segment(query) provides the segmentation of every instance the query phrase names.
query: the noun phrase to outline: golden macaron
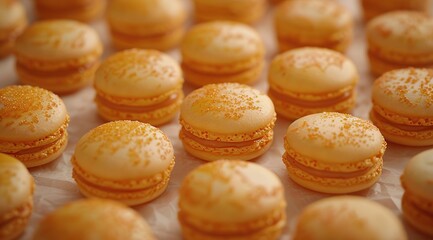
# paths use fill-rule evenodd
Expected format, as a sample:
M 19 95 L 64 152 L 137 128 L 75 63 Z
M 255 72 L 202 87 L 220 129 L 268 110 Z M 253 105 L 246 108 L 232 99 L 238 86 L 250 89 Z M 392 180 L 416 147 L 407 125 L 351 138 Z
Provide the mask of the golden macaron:
M 30 26 L 17 38 L 15 46 L 16 66 L 17 73 L 22 83 L 39 86 L 56 93 L 66 93 L 75 91 L 89 84 L 97 67 L 103 50 L 103 46 L 97 33 L 89 26 L 85 24 L 71 20 L 48 20 L 35 22 Z
M 71 160 L 73 168 L 73 176 L 82 194 L 88 197 L 95 197 L 116 200 L 128 205 L 136 205 L 151 201 L 161 195 L 165 190 L 168 184 L 171 172 L 175 164 L 173 146 L 165 134 L 160 130 L 150 125 L 136 121 L 129 121 L 125 120 L 110 122 L 96 127 L 83 136 L 78 142 Z
M 12 0 L 6 1 L 2 0 L 4 1 L 0 1 L 0 59 L 12 53 L 14 44 L 16 38 L 20 35 L 27 25 L 27 19 L 25 10 L 23 4 L 18 0 Z
M 407 10 L 418 11 L 427 13 L 430 6 L 429 0 L 387 0 L 383 1 L 371 0 L 361 0 L 361 4 L 363 12 L 364 21 L 368 21 L 376 17 L 385 13 L 400 10 Z
M 290 0 L 278 5 L 274 14 L 274 23 L 276 35 L 280 52 L 283 52 L 292 49 L 307 46 L 311 46 L 329 48 L 344 53 L 352 41 L 353 35 L 353 17 L 349 10 L 336 1 L 316 0 L 311 1 L 299 0 Z
M 261 75 L 264 65 L 264 44 L 258 33 L 252 28 L 246 25 L 239 23 L 224 21 L 216 21 L 196 25 L 189 30 L 182 42 L 180 48 L 182 59 L 182 67 L 186 81 L 197 86 L 201 86 L 212 83 L 233 82 L 244 83 L 246 84 L 255 82 Z
M 65 205 L 55 210 L 44 217 L 39 224 L 33 235 L 33 240 L 57 240 L 59 239 L 66 240 L 152 240 L 156 239 L 146 221 L 136 212 L 132 209 L 120 203 L 115 201 L 94 198 L 75 201 Z
M 293 239 L 294 240 L 349 240 L 407 240 L 408 237 L 402 224 L 398 218 L 393 212 L 382 205 L 366 198 L 355 196 L 337 196 L 322 199 L 311 204 L 304 208 L 299 216 Z
M 371 20 L 367 26 L 366 31 L 368 50 L 368 55 L 371 71 L 374 75 L 378 76 L 391 70 L 409 67 L 424 67 L 428 68 L 433 66 L 433 18 L 425 14 L 412 11 L 397 11 L 381 15 Z
M 271 145 L 273 140 L 273 130 L 276 119 L 276 114 L 271 100 L 267 96 L 252 88 L 245 85 L 234 83 L 225 83 L 221 84 L 210 84 L 194 91 L 187 96 L 181 106 L 180 119 L 181 128 L 179 136 L 186 151 L 197 158 L 209 161 L 221 159 L 230 159 L 249 160 L 257 157 L 265 153 Z
M 118 49 L 138 48 L 163 50 L 168 50 L 176 46 L 182 38 L 185 30 L 185 24 L 187 16 L 186 9 L 184 5 L 184 1 L 178 0 L 112 0 L 108 2 L 106 17 L 111 34 L 113 45 Z
M 375 125 L 380 129 L 386 140 L 404 145 L 413 146 L 424 146 L 433 145 L 433 81 L 433 69 L 427 69 L 405 68 L 407 69 L 394 70 L 384 74 L 374 82 L 372 89 L 372 100 L 373 104 L 370 114 L 370 118 Z
M 71 19 L 80 21 L 87 22 L 94 20 L 99 17 L 101 17 L 105 9 L 105 0 L 64 0 L 60 1 L 56 0 L 34 0 L 34 4 L 35 8 L 38 18 L 43 19 Z
M 255 163 L 233 160 L 220 160 L 202 165 L 188 173 L 182 182 L 179 192 L 179 207 L 178 218 L 180 222 L 183 236 L 185 240 L 223 240 L 227 239 L 240 240 L 278 240 L 286 222 L 286 202 L 281 181 L 273 172 Z
M 56 95 L 44 89 L 30 86 L 11 86 L 0 89 L 0 152 L 8 154 L 20 160 L 28 167 L 33 167 L 45 164 L 54 160 L 61 155 L 66 147 L 68 140 L 68 134 L 67 129 L 69 121 L 69 117 L 65 106 L 62 100 Z
M 268 75 L 269 89 L 268 94 L 275 105 L 277 113 L 285 118 L 293 120 L 309 114 L 328 111 L 349 113 L 354 107 L 356 98 L 356 85 L 359 79 L 359 75 L 355 66 L 348 58 L 338 52 L 329 49 L 305 47 L 288 51 L 275 57 L 271 63 Z
M 105 120 L 136 120 L 149 123 L 153 125 L 159 125 L 170 121 L 178 111 L 183 98 L 183 93 L 182 89 L 183 81 L 182 72 L 177 62 L 169 56 L 155 50 L 146 50 L 132 49 L 120 52 L 111 56 L 103 62 L 97 70 L 95 74 L 94 86 L 96 91 L 96 96 L 95 100 L 97 104 L 99 113 Z
M 422 152 L 413 157 L 407 164 L 401 177 L 401 183 L 404 189 L 404 194 L 402 200 L 402 209 L 406 220 L 416 229 L 433 238 L 433 184 L 433 149 Z
M 34 181 L 27 169 L 20 161 L 8 155 L 0 153 L 0 239 L 5 240 L 9 240 L 16 239 L 25 229 L 33 209 L 33 197 Z
M 233 21 L 240 22 L 247 24 L 251 24 L 257 22 L 263 15 L 266 9 L 266 0 L 239 0 L 235 1 L 229 0 L 193 0 L 195 12 L 195 19 L 200 22 L 206 21 L 223 20 Z
M 373 185 L 381 177 L 383 162 L 383 156 L 386 149 L 386 143 L 379 130 L 371 122 L 346 114 L 331 112 L 325 112 L 305 116 L 295 121 L 288 127 L 284 141 L 285 152 L 283 156 L 283 161 L 287 168 L 289 176 L 292 180 L 305 188 L 319 192 L 338 194 L 355 192 L 366 189 Z

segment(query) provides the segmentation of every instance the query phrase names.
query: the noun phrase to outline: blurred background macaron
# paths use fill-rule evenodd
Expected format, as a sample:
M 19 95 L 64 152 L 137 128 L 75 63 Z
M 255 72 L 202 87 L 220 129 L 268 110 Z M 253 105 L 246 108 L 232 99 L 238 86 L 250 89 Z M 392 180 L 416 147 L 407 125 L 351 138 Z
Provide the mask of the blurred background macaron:
M 0 239 L 5 240 L 10 240 L 18 238 L 25 230 L 33 209 L 33 203 L 34 181 L 24 164 L 18 160 L 8 155 L 0 153 Z
M 69 117 L 65 106 L 61 98 L 51 92 L 38 87 L 13 85 L 0 89 L 0 152 L 8 154 L 20 160 L 28 167 L 33 167 L 45 164 L 54 160 L 61 155 L 66 147 L 68 140 L 68 133 L 67 129 L 69 121 Z
M 220 160 L 202 165 L 192 170 L 183 180 L 179 192 L 179 210 L 178 215 L 184 239 L 189 240 L 209 239 L 216 240 L 230 239 L 243 240 L 255 239 L 278 240 L 286 223 L 286 202 L 282 185 L 278 177 L 271 171 L 255 163 L 233 160 Z
M 383 158 L 386 148 L 386 143 L 379 130 L 371 122 L 346 114 L 331 112 L 325 112 L 305 116 L 295 121 L 288 127 L 284 141 L 285 152 L 282 158 L 291 179 L 305 188 L 319 192 L 336 194 L 349 193 L 367 189 L 377 182 L 382 174 Z
M 429 9 L 430 5 L 430 0 L 388 0 L 382 1 L 372 0 L 360 0 L 363 12 L 363 17 L 366 22 L 378 16 L 388 12 L 402 10 L 420 11 L 421 12 L 427 13 Z
M 177 113 L 183 98 L 183 93 L 182 89 L 183 81 L 182 72 L 177 62 L 168 55 L 162 53 L 156 50 L 150 50 L 130 49 L 115 54 L 104 60 L 97 70 L 95 74 L 94 86 L 96 91 L 95 101 L 97 105 L 99 114 L 106 120 L 136 120 L 148 123 L 152 125 L 160 125 L 169 122 Z
M 47 20 L 35 22 L 31 25 L 17 38 L 15 46 L 16 70 L 21 83 L 38 86 L 59 94 L 72 92 L 82 88 L 89 84 L 93 78 L 93 75 L 99 63 L 99 59 L 103 51 L 103 47 L 100 38 L 94 29 L 87 25 L 73 20 Z
M 148 202 L 159 196 L 166 190 L 175 161 L 173 146 L 165 134 L 160 130 L 150 125 L 136 121 L 125 121 L 110 122 L 96 127 L 79 139 L 71 160 L 73 168 L 73 177 L 77 184 L 79 189 L 84 196 L 116 200 L 128 205 L 136 205 Z
M 21 1 L 17 0 L 1 0 L 0 3 L 0 59 L 7 56 L 13 52 L 14 43 L 16 38 L 21 34 L 27 25 L 27 18 L 25 9 Z
M 154 240 L 156 239 L 146 221 L 136 212 L 132 209 L 116 201 L 93 198 L 91 199 L 78 200 L 62 206 L 42 218 L 33 235 L 33 240 L 56 240 L 60 239 L 67 240 L 93 240 L 97 239 L 122 240 L 135 240 L 139 239 L 146 240 Z
M 185 149 L 190 154 L 200 159 L 210 161 L 223 159 L 251 160 L 265 153 L 269 148 L 273 141 L 273 130 L 276 119 L 276 114 L 271 100 L 266 95 L 261 93 L 257 90 L 245 85 L 234 83 L 225 83 L 221 84 L 210 84 L 196 90 L 189 94 L 181 105 L 180 118 L 181 129 L 179 135 Z
M 37 15 L 38 19 L 71 19 L 80 21 L 84 22 L 88 22 L 96 19 L 102 16 L 105 10 L 106 0 L 60 0 L 62 1 L 54 0 L 34 0 L 34 5 Z

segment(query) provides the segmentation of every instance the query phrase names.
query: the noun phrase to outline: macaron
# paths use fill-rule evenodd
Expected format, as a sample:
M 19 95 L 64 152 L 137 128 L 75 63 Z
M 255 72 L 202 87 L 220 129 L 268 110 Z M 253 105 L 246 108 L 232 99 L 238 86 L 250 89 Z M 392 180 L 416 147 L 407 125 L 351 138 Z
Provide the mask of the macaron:
M 277 240 L 286 224 L 286 202 L 281 181 L 273 172 L 257 164 L 238 160 L 220 160 L 202 165 L 194 169 L 183 179 L 179 192 L 179 207 L 178 218 L 181 226 L 183 238 L 187 240 L 200 240 L 204 239 L 213 240 L 235 239 L 239 240 L 256 239 Z
M 48 91 L 41 88 L 29 86 L 9 86 L 0 89 L 0 153 L 6 153 L 22 161 L 26 167 L 34 167 L 48 163 L 60 156 L 66 147 L 68 140 L 68 134 L 67 129 L 69 121 L 69 117 L 65 106 L 62 100 L 56 95 Z
M 34 181 L 24 164 L 23 164 L 18 160 L 8 155 L 0 153 L 0 239 L 5 240 L 10 240 L 18 238 L 24 231 L 26 227 L 33 210 L 33 201 Z
M 178 111 L 183 98 L 183 93 L 182 89 L 183 81 L 182 72 L 177 62 L 169 56 L 156 50 L 148 50 L 130 49 L 114 54 L 104 61 L 97 70 L 95 74 L 94 85 L 96 92 L 95 100 L 98 107 L 99 114 L 106 120 L 136 120 L 149 123 L 152 125 L 160 125 L 169 121 L 173 118 Z
M 88 22 L 94 20 L 99 17 L 101 17 L 105 9 L 105 0 L 64 0 L 60 1 L 54 0 L 34 0 L 34 4 L 37 15 L 39 19 L 71 19 L 80 21 L 84 22 Z
M 235 1 L 227 0 L 193 0 L 195 13 L 195 19 L 199 22 L 220 20 L 224 20 L 240 22 L 247 24 L 251 24 L 257 22 L 263 15 L 266 9 L 266 0 L 239 0 Z
M 33 236 L 33 240 L 56 240 L 60 239 L 67 240 L 94 240 L 98 239 L 117 240 L 135 240 L 139 239 L 148 240 L 154 240 L 156 239 L 146 221 L 134 210 L 116 201 L 93 198 L 75 201 L 67 204 L 55 210 L 44 217 L 39 224 L 36 229 Z
M 353 35 L 353 17 L 349 10 L 336 1 L 317 0 L 313 1 L 297 0 L 290 0 L 278 5 L 274 14 L 274 25 L 279 48 L 279 52 L 283 52 L 292 49 L 307 46 L 311 46 L 329 48 L 341 52 L 345 52 L 352 41 Z
M 375 125 L 379 128 L 387 141 L 409 146 L 426 146 L 433 145 L 433 94 L 431 90 L 433 87 L 433 70 L 422 68 L 408 68 L 390 71 L 384 74 L 375 81 L 372 88 L 372 108 L 370 112 L 370 118 Z
M 368 54 L 370 69 L 374 75 L 379 76 L 384 73 L 393 70 L 408 67 L 424 67 L 428 68 L 433 66 L 433 18 L 423 13 L 411 11 L 396 11 L 381 15 L 371 20 L 366 27 L 366 31 Z
M 73 176 L 83 196 L 116 200 L 128 205 L 136 205 L 148 202 L 160 196 L 165 190 L 168 184 L 171 172 L 175 164 L 173 147 L 166 135 L 160 130 L 148 124 L 135 121 L 124 120 L 111 122 L 96 127 L 79 139 L 72 157 Z
M 402 200 L 402 211 L 407 222 L 411 224 L 414 228 L 427 235 L 433 238 L 433 184 L 433 149 L 422 152 L 413 157 L 407 164 L 401 177 L 401 183 L 404 189 L 404 194 Z
M 358 71 L 352 61 L 340 53 L 329 49 L 321 48 L 304 47 L 288 51 L 277 56 L 272 61 L 268 73 L 268 79 L 269 87 L 268 94 L 275 105 L 276 110 L 278 114 L 288 119 L 293 120 L 306 115 L 322 112 L 341 112 L 348 113 L 354 108 L 356 99 L 356 85 L 359 79 Z
M 337 194 L 350 193 L 366 189 L 373 185 L 381 176 L 383 164 L 383 156 L 386 149 L 386 143 L 379 130 L 371 122 L 346 114 L 331 112 L 325 112 L 305 116 L 295 121 L 288 127 L 284 141 L 285 152 L 282 158 L 291 179 L 305 188 L 319 192 Z
M 368 21 L 376 17 L 385 13 L 400 10 L 405 10 L 418 11 L 428 13 L 429 5 L 429 0 L 409 0 L 411 1 L 403 0 L 389 0 L 385 1 L 367 0 L 361 0 L 361 4 L 363 12 L 364 21 Z
M 21 82 L 21 83 L 39 86 L 56 93 L 67 93 L 75 91 L 89 84 L 98 65 L 103 49 L 100 39 L 95 31 L 88 25 L 71 20 L 48 20 L 35 22 L 30 26 L 17 38 L 15 46 L 16 66 L 16 70 Z
M 322 199 L 311 204 L 304 208 L 300 214 L 298 220 L 295 230 L 293 240 L 324 240 L 328 239 L 341 240 L 347 239 L 356 240 L 370 239 L 383 240 L 407 240 L 408 238 L 403 226 L 397 216 L 390 210 L 377 202 L 358 196 L 335 196 Z
M 5 57 L 12 53 L 15 40 L 23 31 L 27 25 L 27 19 L 25 10 L 23 4 L 18 0 L 12 0 L 8 1 L 0 1 L 0 58 Z
M 214 21 L 193 26 L 187 33 L 181 43 L 180 48 L 182 59 L 182 67 L 186 81 L 197 86 L 201 86 L 212 83 L 235 82 L 248 84 L 258 80 L 262 72 L 264 65 L 264 44 L 258 33 L 252 28 L 244 24 L 226 21 Z
M 181 106 L 180 117 L 180 123 L 182 127 L 179 134 L 179 137 L 186 151 L 197 158 L 208 161 L 223 159 L 251 160 L 265 153 L 271 145 L 273 140 L 273 130 L 276 119 L 276 114 L 271 100 L 264 94 L 248 86 L 235 83 L 224 83 L 222 84 L 209 84 L 190 93 L 184 100 Z
M 107 21 L 110 31 L 113 45 L 118 49 L 141 48 L 147 49 L 168 50 L 175 47 L 181 40 L 185 31 L 185 24 L 187 17 L 186 7 L 184 5 L 184 1 L 178 0 L 112 0 L 108 2 L 106 15 Z

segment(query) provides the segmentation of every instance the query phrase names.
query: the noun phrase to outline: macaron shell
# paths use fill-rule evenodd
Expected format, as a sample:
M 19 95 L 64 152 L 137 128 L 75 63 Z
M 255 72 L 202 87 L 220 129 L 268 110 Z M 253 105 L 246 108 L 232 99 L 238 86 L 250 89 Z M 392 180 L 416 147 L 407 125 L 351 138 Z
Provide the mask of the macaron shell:
M 151 125 L 135 121 L 117 121 L 104 124 L 92 130 L 82 137 L 77 144 L 74 155 L 76 162 L 83 170 L 96 177 L 111 180 L 129 180 L 146 178 L 162 172 L 168 168 L 172 162 L 174 158 L 173 148 L 169 140 L 163 132 Z
M 43 138 L 53 133 L 57 130 L 67 121 L 68 115 L 63 101 L 56 95 L 48 91 L 41 88 L 28 86 L 11 86 L 0 89 L 0 114 L 2 118 L 0 122 L 0 140 L 5 141 L 31 141 Z
M 151 98 L 168 92 L 182 85 L 183 82 L 182 73 L 177 62 L 167 55 L 155 50 L 146 50 L 132 49 L 117 53 L 111 56 L 103 62 L 96 72 L 94 85 L 97 90 L 109 95 L 114 96 L 132 98 Z
M 87 25 L 71 20 L 47 20 L 45 21 L 38 21 L 27 28 L 22 35 L 17 38 L 15 49 L 16 54 L 29 58 L 33 58 L 52 61 L 78 58 L 90 54 L 101 47 L 100 39 L 95 30 Z
M 0 4 L 0 38 L 6 37 L 3 35 L 3 31 L 9 32 L 9 31 L 14 29 L 14 26 L 16 26 L 18 22 L 22 21 L 25 17 L 26 13 L 24 7 L 20 1 L 1 1 Z
M 248 86 L 234 83 L 225 83 L 223 84 L 210 84 L 194 91 L 187 96 L 181 106 L 181 112 L 180 119 L 182 119 L 194 128 L 220 134 L 232 135 L 238 133 L 251 133 L 265 127 L 274 121 L 275 113 L 274 107 L 271 100 L 264 94 Z
M 358 82 L 359 76 L 355 66 L 350 60 L 340 53 L 328 49 L 307 47 L 305 48 L 300 48 L 286 52 L 277 56 L 272 62 L 270 68 L 268 77 L 271 87 L 297 93 L 309 93 L 314 94 L 327 93 L 337 91 L 349 86 L 353 86 Z
M 337 240 L 350 239 L 356 240 L 367 239 L 377 240 L 382 239 L 407 240 L 407 235 L 399 219 L 389 210 L 385 207 L 373 201 L 364 198 L 352 196 L 339 196 L 322 199 L 306 207 L 300 214 L 294 236 L 293 240 L 304 239 L 333 239 Z
M 416 205 L 412 202 L 410 200 L 406 192 L 403 196 L 402 201 L 402 210 L 404 214 L 405 220 L 409 222 L 412 226 L 413 227 L 419 231 L 430 236 L 430 237 L 433 236 L 433 230 L 431 227 L 433 224 L 433 217 L 429 214 L 421 209 Z
M 423 198 L 429 200 L 433 202 L 433 190 L 432 186 L 433 180 L 433 149 L 429 149 L 431 150 L 424 151 L 414 156 L 407 164 L 402 175 L 401 180 L 404 187 L 410 190 L 414 194 Z

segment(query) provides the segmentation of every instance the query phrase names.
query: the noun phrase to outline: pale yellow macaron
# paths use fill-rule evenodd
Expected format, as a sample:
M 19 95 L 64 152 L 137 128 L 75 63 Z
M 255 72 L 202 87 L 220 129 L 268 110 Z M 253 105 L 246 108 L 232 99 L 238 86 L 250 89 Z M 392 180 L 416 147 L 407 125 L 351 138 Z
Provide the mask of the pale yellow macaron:
M 321 0 L 289 0 L 278 5 L 274 14 L 274 23 L 276 35 L 280 52 L 283 52 L 287 50 L 301 47 L 310 46 L 329 48 L 344 53 L 352 41 L 353 35 L 353 17 L 350 11 L 337 1 Z
M 99 59 L 103 50 L 102 42 L 94 29 L 87 25 L 73 20 L 49 20 L 45 21 L 39 21 L 32 24 L 17 38 L 15 46 L 16 70 L 21 82 L 26 84 L 35 85 L 57 93 L 67 93 L 75 91 L 89 84 L 93 78 L 93 75 L 99 63 Z
M 368 121 L 346 114 L 331 112 L 325 112 L 305 116 L 295 121 L 288 127 L 284 141 L 285 152 L 282 158 L 287 168 L 289 176 L 292 180 L 305 188 L 319 192 L 336 194 L 349 193 L 367 189 L 379 180 L 382 173 L 383 158 L 386 148 L 386 143 L 378 128 Z
M 325 198 L 311 204 L 304 208 L 298 218 L 297 224 L 294 233 L 293 240 L 349 240 L 407 240 L 408 237 L 402 224 L 395 214 L 384 206 L 376 202 L 363 197 L 353 196 L 339 196 Z
M 396 11 L 381 15 L 371 20 L 366 27 L 366 32 L 369 62 L 371 71 L 374 75 L 378 76 L 391 70 L 409 67 L 423 67 L 428 68 L 433 66 L 433 17 L 426 15 L 428 14 L 412 11 Z
M 272 60 L 268 74 L 269 89 L 268 94 L 274 103 L 277 113 L 286 118 L 293 120 L 309 114 L 327 111 L 348 113 L 355 107 L 356 93 L 356 85 L 359 79 L 358 71 L 352 61 L 338 52 L 329 49 L 306 47 L 288 51 L 279 55 Z
M 173 147 L 170 141 L 162 131 L 150 125 L 136 121 L 124 121 L 110 122 L 96 127 L 79 139 L 72 157 L 73 176 L 82 194 L 88 197 L 95 197 L 116 200 L 129 205 L 136 205 L 151 201 L 161 195 L 165 190 L 168 184 L 171 172 L 175 164 Z
M 235 21 L 250 24 L 257 22 L 263 15 L 266 9 L 266 0 L 238 0 L 234 1 L 230 0 L 193 0 L 196 20 L 200 22 L 205 21 L 224 20 Z
M 255 163 L 233 160 L 221 160 L 205 164 L 193 170 L 183 179 L 179 192 L 179 207 L 178 218 L 180 222 L 183 236 L 185 240 L 223 240 L 227 239 L 246 240 L 255 239 L 278 240 L 286 222 L 286 203 L 283 186 L 279 178 L 271 171 Z
M 182 59 L 182 67 L 186 81 L 197 86 L 201 86 L 212 83 L 232 82 L 245 83 L 252 83 L 258 80 L 262 72 L 264 64 L 264 44 L 258 33 L 252 28 L 246 25 L 240 23 L 225 21 L 215 21 L 196 25 L 189 30 L 182 42 L 180 48 Z
M 185 24 L 187 17 L 187 13 L 184 1 L 180 0 L 112 0 L 108 2 L 106 16 L 112 39 L 113 45 L 118 49 L 140 48 L 147 49 L 168 50 L 178 45 L 183 36 L 185 29 Z
M 384 74 L 375 81 L 372 88 L 372 108 L 370 112 L 370 118 L 373 122 L 381 131 L 387 141 L 409 146 L 426 146 L 433 145 L 433 81 L 433 70 L 424 68 L 408 68 L 390 71 Z
M 251 160 L 265 153 L 269 148 L 273 141 L 273 130 L 276 119 L 276 114 L 271 100 L 264 94 L 246 85 L 234 83 L 225 83 L 223 84 L 210 84 L 194 91 L 187 96 L 181 106 L 180 119 L 181 128 L 179 136 L 186 151 L 197 158 L 209 161 L 223 159 Z
M 18 160 L 8 155 L 0 153 L 0 239 L 5 240 L 10 240 L 15 239 L 22 234 L 26 227 L 33 210 L 33 200 L 34 182 L 33 178 L 28 171 L 25 165 Z
M 154 240 L 156 239 L 147 223 L 136 211 L 120 203 L 115 201 L 94 198 L 75 201 L 69 203 L 57 209 L 42 218 L 33 235 L 33 240 L 102 240 Z
M 101 17 L 105 10 L 106 0 L 60 0 L 62 1 L 54 0 L 34 0 L 34 4 L 37 15 L 39 19 L 72 19 L 80 21 L 87 22 L 97 19 L 99 17 Z
M 183 81 L 182 72 L 177 62 L 169 56 L 156 50 L 146 50 L 133 49 L 120 52 L 111 56 L 102 63 L 95 73 L 94 85 L 96 92 L 95 101 L 97 105 L 99 114 L 106 120 L 136 120 L 149 123 L 153 125 L 160 125 L 169 121 L 173 118 L 178 111 L 183 98 L 183 93 L 182 89 Z
M 16 38 L 20 35 L 27 25 L 27 21 L 26 12 L 24 7 L 20 0 L 2 0 L 0 3 L 0 59 L 12 53 L 14 44 Z

